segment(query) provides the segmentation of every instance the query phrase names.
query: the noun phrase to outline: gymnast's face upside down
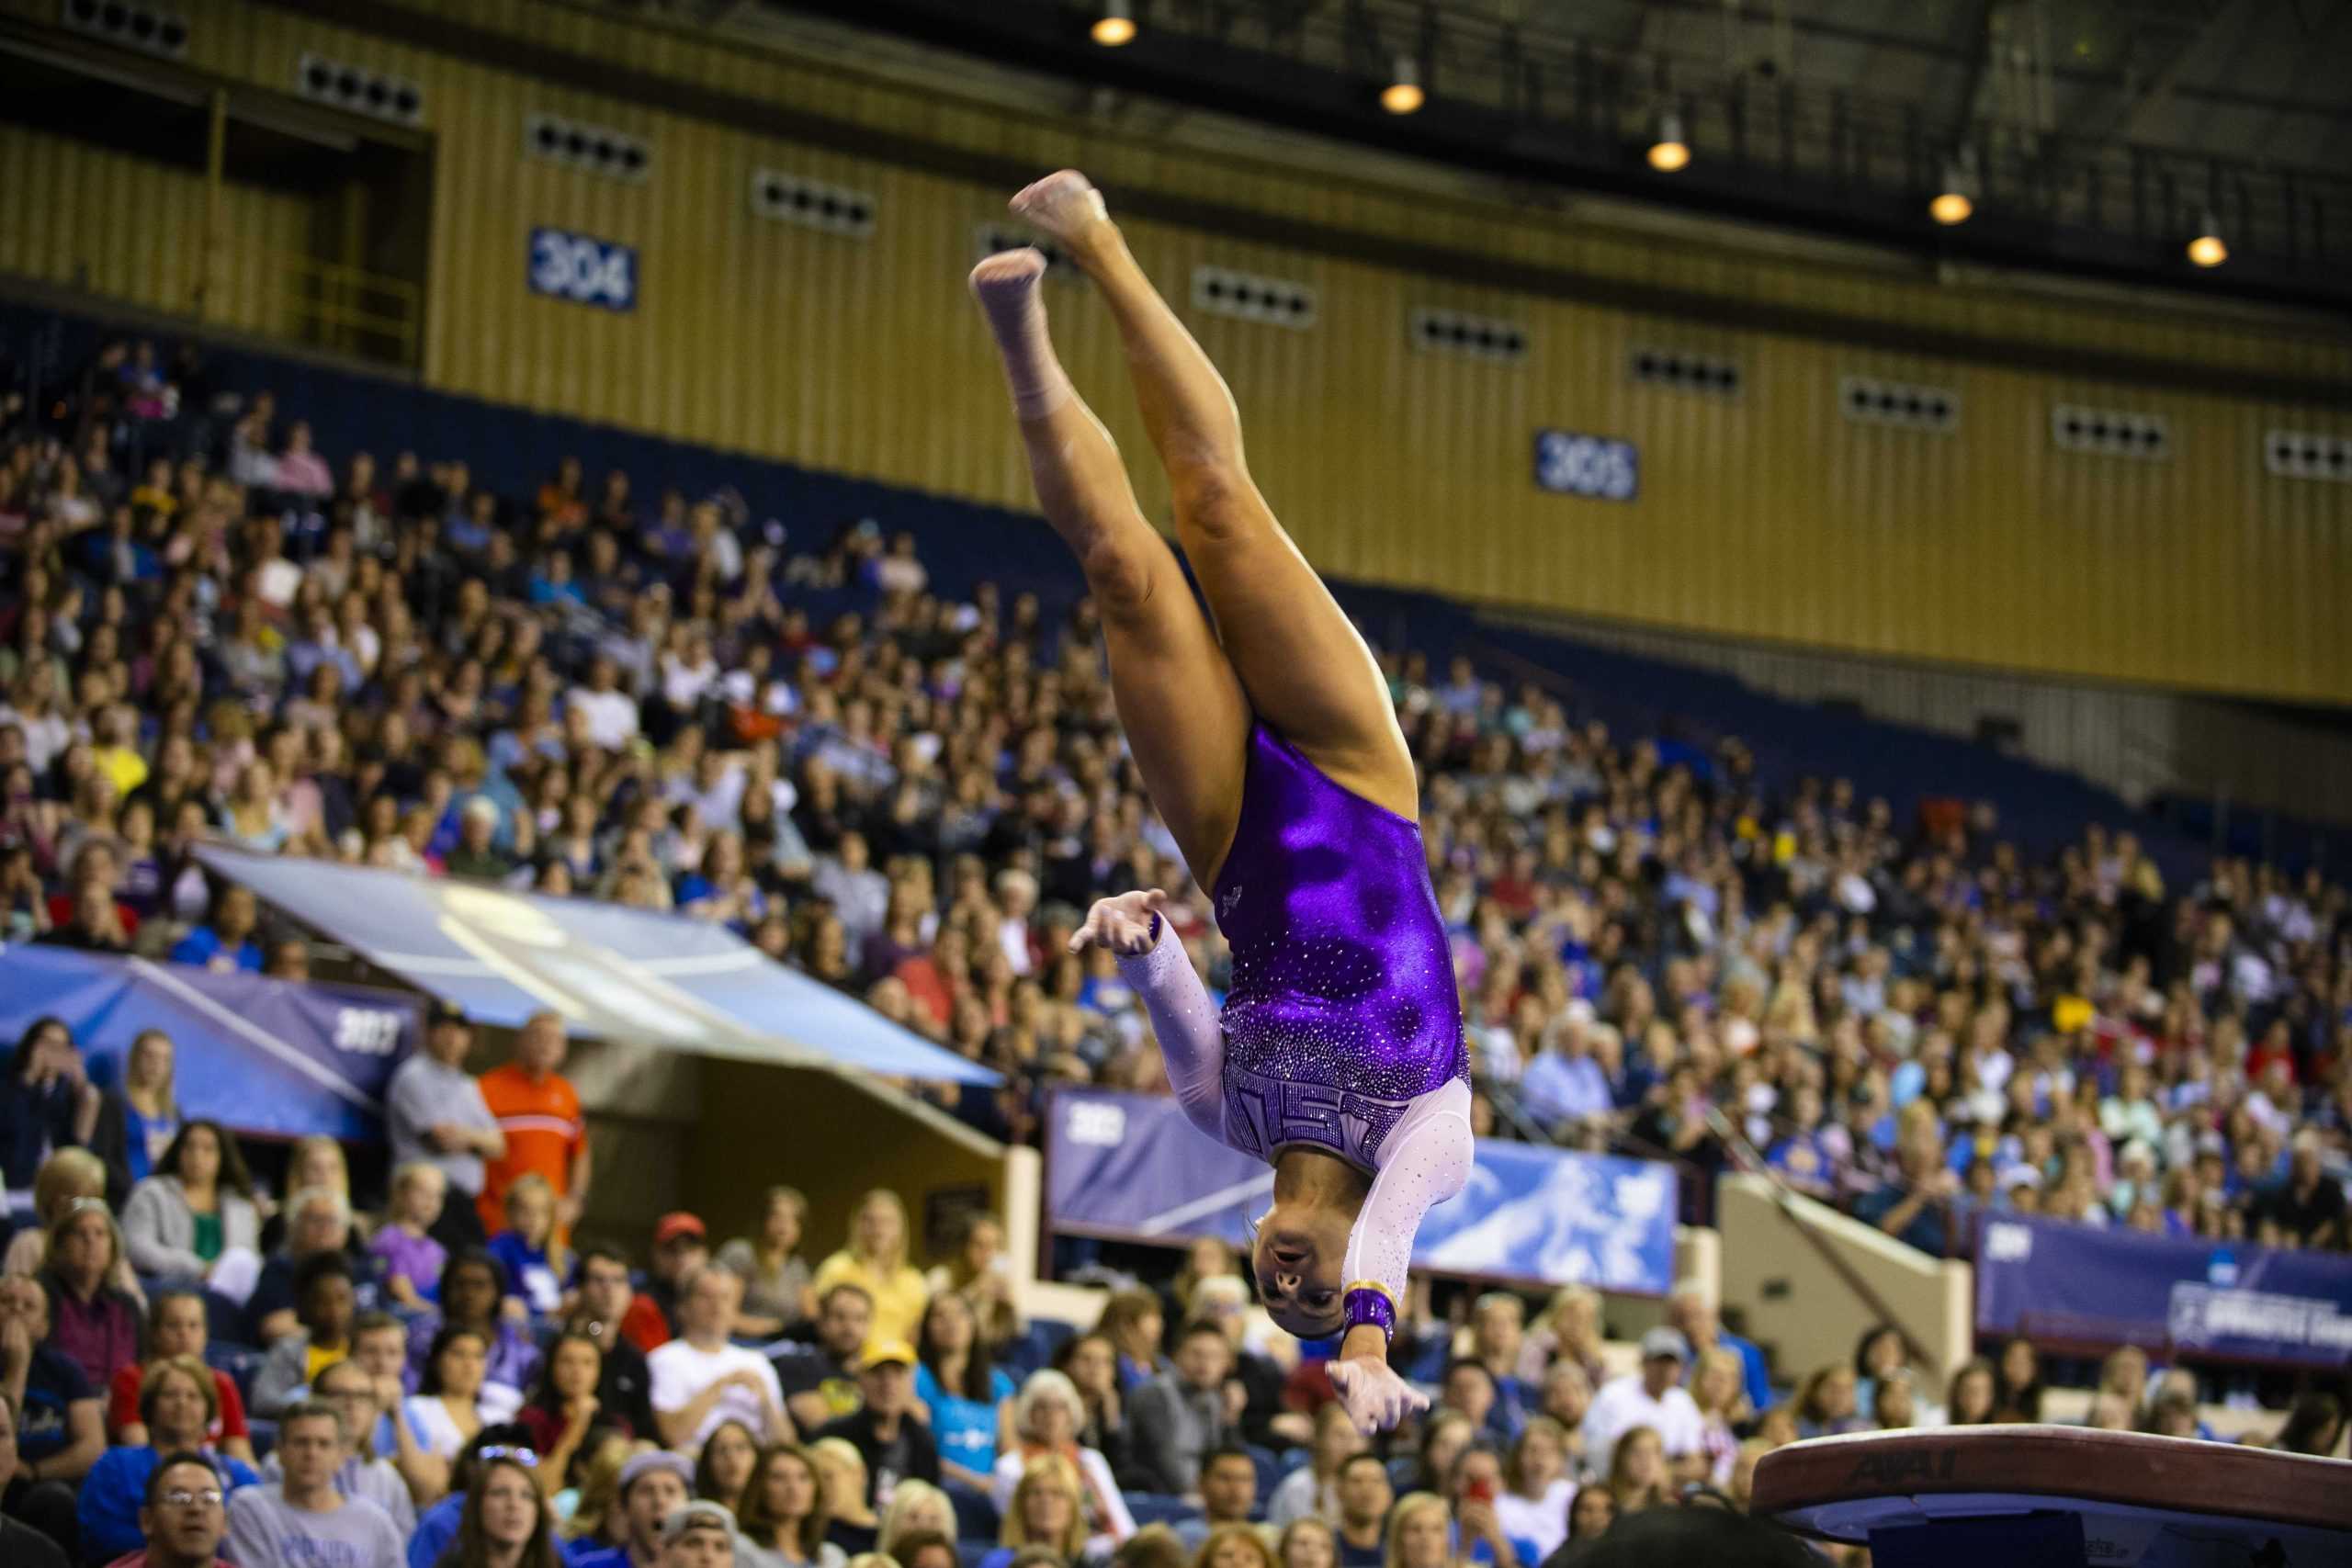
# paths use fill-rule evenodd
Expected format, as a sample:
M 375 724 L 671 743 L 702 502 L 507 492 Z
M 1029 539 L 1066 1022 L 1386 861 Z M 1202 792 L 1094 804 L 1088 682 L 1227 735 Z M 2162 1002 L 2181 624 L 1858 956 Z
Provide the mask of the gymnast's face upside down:
M 1328 1337 L 1338 1334 L 1344 1324 L 1341 1269 L 1353 1215 L 1342 1210 L 1295 1198 L 1278 1200 L 1259 1224 L 1252 1251 L 1252 1264 L 1261 1300 L 1274 1323 L 1286 1332 L 1302 1338 Z

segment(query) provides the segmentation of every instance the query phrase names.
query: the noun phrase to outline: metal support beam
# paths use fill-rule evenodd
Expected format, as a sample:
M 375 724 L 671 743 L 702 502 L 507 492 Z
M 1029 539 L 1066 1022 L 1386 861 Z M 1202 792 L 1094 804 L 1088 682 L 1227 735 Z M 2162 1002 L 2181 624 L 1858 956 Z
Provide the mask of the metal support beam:
M 227 240 L 223 212 L 223 190 L 228 125 L 229 94 L 225 88 L 216 87 L 209 94 L 207 146 L 202 236 L 198 249 L 199 274 L 193 291 L 195 313 L 199 321 L 210 320 L 218 310 L 219 286 L 224 271 L 220 262 Z
M 2238 33 L 2271 0 L 2222 0 L 2207 8 L 2202 18 L 2167 27 L 2143 21 L 2133 32 L 2120 91 L 2096 99 L 2061 128 L 2066 136 L 2094 141 L 2161 140 L 2146 134 L 2149 123 L 2169 107 L 2175 90 L 2188 68 L 2224 37 Z M 2149 58 L 2140 58 L 2144 45 Z
M 1994 45 L 1993 17 L 1998 0 L 1957 0 L 1950 39 L 1956 51 L 1964 52 L 1965 61 L 1946 124 L 1946 141 L 1957 146 L 1968 139 L 1972 127 L 1984 117 L 1981 100 L 1986 81 Z

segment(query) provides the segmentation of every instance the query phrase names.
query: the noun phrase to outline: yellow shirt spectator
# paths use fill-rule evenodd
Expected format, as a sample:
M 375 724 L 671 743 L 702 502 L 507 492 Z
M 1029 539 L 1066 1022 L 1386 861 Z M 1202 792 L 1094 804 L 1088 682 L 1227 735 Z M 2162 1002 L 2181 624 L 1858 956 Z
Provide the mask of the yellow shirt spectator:
M 149 765 L 133 746 L 103 746 L 94 748 L 91 754 L 94 764 L 107 774 L 115 786 L 119 800 L 126 797 L 146 781 L 150 773 Z
M 873 1300 L 873 1313 L 867 1345 L 896 1339 L 911 1342 L 922 1318 L 929 1292 L 920 1273 L 906 1261 L 907 1224 L 904 1208 L 895 1193 L 876 1189 L 860 1201 L 848 1246 L 827 1258 L 818 1268 L 809 1288 L 819 1301 L 835 1284 L 851 1283 L 865 1291 Z

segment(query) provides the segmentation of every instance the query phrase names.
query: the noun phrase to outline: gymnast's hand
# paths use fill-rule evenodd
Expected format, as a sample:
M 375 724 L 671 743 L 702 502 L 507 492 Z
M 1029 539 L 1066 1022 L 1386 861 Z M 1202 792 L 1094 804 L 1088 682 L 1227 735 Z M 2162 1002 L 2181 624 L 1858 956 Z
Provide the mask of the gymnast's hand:
M 1380 1354 L 1348 1355 L 1343 1345 L 1342 1354 L 1330 1359 L 1327 1371 L 1341 1404 L 1360 1432 L 1369 1435 L 1396 1426 L 1408 1414 L 1429 1407 L 1430 1399 L 1407 1384 Z
M 1095 901 L 1083 925 L 1069 938 L 1069 948 L 1074 954 L 1091 946 L 1107 947 L 1123 955 L 1135 956 L 1148 953 L 1157 940 L 1160 923 L 1170 918 L 1169 897 L 1159 889 L 1134 891 Z

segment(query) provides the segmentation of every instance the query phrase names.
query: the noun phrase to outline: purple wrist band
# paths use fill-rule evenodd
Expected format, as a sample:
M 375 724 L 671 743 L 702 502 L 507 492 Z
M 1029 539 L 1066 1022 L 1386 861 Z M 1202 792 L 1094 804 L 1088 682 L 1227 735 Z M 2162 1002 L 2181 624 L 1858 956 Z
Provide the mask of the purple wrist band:
M 1385 1337 L 1393 1338 L 1396 1318 L 1394 1304 L 1385 1291 L 1368 1288 L 1357 1288 L 1347 1292 L 1343 1302 L 1345 1325 L 1342 1334 L 1355 1326 L 1368 1324 L 1377 1325 Z

